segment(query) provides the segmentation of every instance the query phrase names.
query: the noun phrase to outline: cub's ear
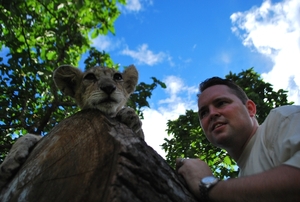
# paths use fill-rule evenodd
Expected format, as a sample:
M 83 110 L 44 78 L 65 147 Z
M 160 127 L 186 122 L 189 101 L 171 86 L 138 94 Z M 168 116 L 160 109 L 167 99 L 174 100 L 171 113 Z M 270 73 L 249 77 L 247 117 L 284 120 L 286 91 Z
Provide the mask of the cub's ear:
M 54 71 L 53 76 L 55 84 L 60 91 L 65 95 L 66 95 L 70 96 L 74 98 L 76 91 L 79 86 L 83 76 L 83 74 L 78 68 L 68 65 L 63 65 L 59 67 Z
M 125 88 L 128 93 L 129 94 L 133 93 L 137 84 L 138 80 L 138 72 L 135 66 L 134 65 L 130 65 L 130 66 L 126 68 L 122 74 Z

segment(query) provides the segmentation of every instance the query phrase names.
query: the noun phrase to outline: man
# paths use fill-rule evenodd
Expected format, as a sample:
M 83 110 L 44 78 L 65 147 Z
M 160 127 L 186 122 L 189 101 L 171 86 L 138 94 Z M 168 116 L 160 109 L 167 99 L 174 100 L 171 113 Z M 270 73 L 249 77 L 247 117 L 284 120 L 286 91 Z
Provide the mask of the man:
M 272 110 L 262 125 L 259 125 L 256 119 L 256 106 L 254 102 L 250 100 L 241 88 L 229 80 L 213 77 L 200 84 L 200 93 L 198 97 L 198 113 L 201 126 L 208 140 L 215 146 L 225 149 L 228 153 L 237 163 L 240 169 L 239 178 L 220 181 L 212 176 L 212 172 L 206 163 L 198 159 L 176 159 L 176 166 L 179 174 L 183 176 L 191 192 L 202 201 L 227 201 L 231 202 L 238 201 L 289 201 L 300 201 L 300 106 L 284 106 Z

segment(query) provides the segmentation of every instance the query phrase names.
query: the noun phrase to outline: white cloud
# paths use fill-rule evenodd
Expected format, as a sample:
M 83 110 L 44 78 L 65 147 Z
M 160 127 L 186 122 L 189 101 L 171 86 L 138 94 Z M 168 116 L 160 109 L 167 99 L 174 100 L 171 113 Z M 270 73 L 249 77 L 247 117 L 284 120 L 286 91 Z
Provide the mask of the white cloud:
M 172 60 L 172 57 L 167 53 L 161 51 L 157 53 L 155 53 L 149 49 L 147 44 L 143 44 L 139 46 L 138 46 L 137 50 L 131 50 L 127 47 L 120 52 L 121 54 L 126 55 L 131 57 L 139 64 L 145 64 L 151 66 L 166 61 L 171 65 L 169 66 L 175 66 L 175 65 Z M 101 35 L 96 38 L 92 40 L 92 46 L 96 47 L 97 49 L 101 51 L 103 50 L 107 52 L 112 51 L 119 49 L 123 44 L 124 46 L 124 40 L 122 39 L 118 39 L 107 36 L 106 36 Z
M 193 52 L 197 47 L 197 44 L 194 44 L 192 48 Z
M 127 10 L 132 11 L 140 11 L 142 9 L 142 5 L 140 1 L 138 0 L 127 0 L 127 5 L 125 6 Z
M 300 104 L 300 33 L 300 0 L 284 0 L 281 2 L 273 4 L 270 0 L 265 0 L 260 7 L 254 7 L 248 11 L 244 12 L 238 12 L 231 15 L 231 19 L 233 24 L 232 31 L 238 35 L 243 40 L 243 44 L 271 59 L 273 63 L 273 68 L 268 72 L 262 74 L 263 79 L 272 84 L 273 84 L 275 91 L 281 88 L 289 91 L 289 101 L 295 101 L 296 104 Z
M 163 52 L 155 53 L 152 51 L 148 49 L 148 45 L 146 44 L 142 44 L 142 45 L 138 47 L 136 51 L 134 50 L 130 50 L 127 46 L 122 52 L 121 50 L 121 54 L 130 56 L 131 57 L 139 64 L 145 64 L 151 66 L 159 63 L 166 59 L 166 60 L 170 61 L 171 59 L 171 57 L 167 54 Z
M 143 121 L 143 129 L 145 133 L 145 141 L 155 150 L 163 157 L 165 157 L 165 152 L 161 148 L 161 146 L 164 142 L 164 138 L 168 138 L 166 131 L 167 127 L 167 121 L 176 119 L 179 115 L 184 114 L 187 109 L 192 109 L 196 110 L 196 92 L 198 92 L 198 88 L 186 86 L 184 82 L 178 77 L 173 76 L 169 76 L 162 82 L 165 82 L 167 86 L 165 93 L 167 97 L 166 99 L 160 101 L 157 110 L 148 108 L 144 110 L 144 115 L 145 119 Z
M 175 62 L 174 64 L 172 57 L 169 55 L 167 55 L 167 61 L 169 62 L 170 66 L 174 67 L 175 66 Z
M 198 92 L 198 88 L 185 86 L 185 85 L 182 79 L 178 77 L 174 76 L 169 76 L 163 81 L 166 83 L 167 87 L 166 91 L 165 91 L 168 96 L 168 98 L 159 101 L 158 103 L 161 104 L 168 104 L 173 106 L 177 106 L 175 108 L 179 109 L 179 107 L 175 104 L 178 103 L 180 105 L 182 105 L 183 101 L 188 107 L 189 103 L 186 103 L 186 101 L 191 100 L 192 102 L 195 101 L 196 97 L 196 93 Z M 184 93 L 184 96 L 185 100 L 183 100 L 183 96 L 180 94 Z
M 122 41 L 123 40 L 113 40 L 111 37 L 107 36 L 99 35 L 99 36 L 92 40 L 92 42 L 93 46 L 97 48 L 97 49 L 102 51 L 103 50 L 107 52 L 107 51 L 111 51 L 116 49 L 121 45 Z
M 230 64 L 231 62 L 231 57 L 229 53 L 227 52 L 222 52 L 219 57 L 220 62 L 224 64 Z
M 151 0 L 127 0 L 125 6 L 120 5 L 119 8 L 120 9 L 122 13 L 136 13 L 142 11 L 146 5 L 153 5 L 153 1 Z

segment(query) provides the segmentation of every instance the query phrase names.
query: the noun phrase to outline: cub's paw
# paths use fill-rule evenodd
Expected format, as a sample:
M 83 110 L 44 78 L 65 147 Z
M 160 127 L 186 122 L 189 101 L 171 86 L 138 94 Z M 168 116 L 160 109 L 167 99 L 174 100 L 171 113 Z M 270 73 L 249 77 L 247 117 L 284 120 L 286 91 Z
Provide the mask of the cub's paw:
M 10 180 L 25 161 L 29 155 L 30 151 L 37 143 L 42 137 L 42 136 L 31 134 L 26 134 L 18 139 L 13 145 L 11 149 L 1 165 L 0 166 L 0 189 Z
M 136 113 L 132 108 L 126 107 L 127 108 L 123 108 L 117 113 L 116 117 L 119 121 L 123 123 L 133 130 L 138 136 L 144 139 L 144 136 L 142 128 L 142 123 L 139 117 Z

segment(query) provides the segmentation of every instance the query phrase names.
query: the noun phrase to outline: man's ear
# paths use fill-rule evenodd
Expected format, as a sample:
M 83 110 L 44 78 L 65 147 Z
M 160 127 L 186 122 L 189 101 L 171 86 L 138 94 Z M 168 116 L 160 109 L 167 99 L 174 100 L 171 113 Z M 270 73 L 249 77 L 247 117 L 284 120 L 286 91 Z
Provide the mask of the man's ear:
M 256 105 L 253 101 L 249 99 L 248 101 L 247 99 L 246 106 L 247 108 L 250 116 L 253 117 L 255 117 L 256 113 Z
M 122 74 L 125 88 L 128 93 L 131 94 L 133 93 L 137 84 L 138 80 L 138 72 L 135 66 L 134 65 L 130 65 L 130 66 L 126 68 Z
M 75 96 L 76 90 L 79 86 L 82 79 L 83 74 L 78 68 L 68 65 L 63 65 L 59 67 L 54 71 L 53 76 L 54 81 L 58 89 L 65 95 L 70 96 L 74 98 Z

